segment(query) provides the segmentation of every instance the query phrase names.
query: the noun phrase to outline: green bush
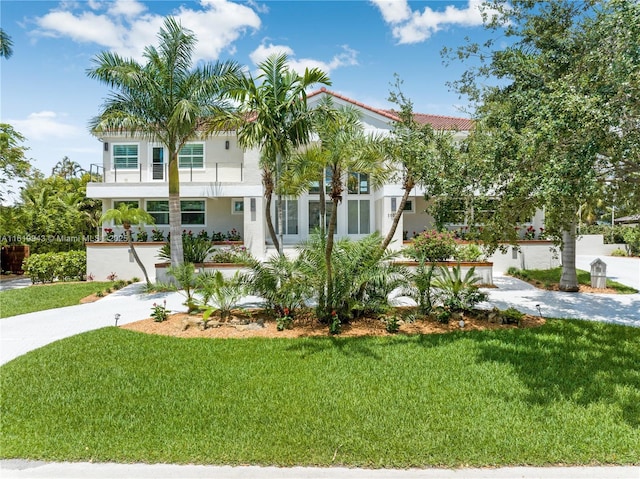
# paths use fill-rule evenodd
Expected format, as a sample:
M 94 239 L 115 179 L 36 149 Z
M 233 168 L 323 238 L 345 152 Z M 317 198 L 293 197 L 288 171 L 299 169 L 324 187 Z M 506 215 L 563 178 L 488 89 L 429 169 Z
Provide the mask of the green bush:
M 458 246 L 454 256 L 457 261 L 466 262 L 475 262 L 484 260 L 484 256 L 483 252 L 479 246 L 475 244 L 462 244 Z
M 410 246 L 405 249 L 405 252 L 412 258 L 419 261 L 445 261 L 454 256 L 457 249 L 457 245 L 454 235 L 448 232 L 439 232 L 435 230 L 428 230 L 419 234 L 414 237 Z
M 31 278 L 32 283 L 43 283 L 52 282 L 57 279 L 63 281 L 84 280 L 86 273 L 86 252 L 82 251 L 70 251 L 59 253 L 45 253 L 32 255 L 24 260 L 23 265 L 24 272 Z
M 214 248 L 211 242 L 207 239 L 200 237 L 187 234 L 182 234 L 183 244 L 184 263 L 204 263 Z M 170 242 L 168 242 L 161 247 L 158 257 L 163 260 L 170 261 L 171 259 L 171 253 Z
M 624 243 L 625 241 L 623 234 L 626 227 L 619 225 L 614 226 L 608 225 L 601 225 L 595 224 L 593 225 L 583 226 L 580 230 L 580 235 L 587 235 L 602 234 L 604 239 L 604 244 L 615 244 Z
M 620 248 L 616 248 L 618 249 L 613 250 L 610 255 L 616 257 L 625 257 L 627 256 L 627 252 L 624 250 Z
M 628 252 L 632 256 L 636 256 L 640 255 L 640 225 L 635 227 L 624 227 L 623 232 L 623 236 L 624 240 L 627 245 Z

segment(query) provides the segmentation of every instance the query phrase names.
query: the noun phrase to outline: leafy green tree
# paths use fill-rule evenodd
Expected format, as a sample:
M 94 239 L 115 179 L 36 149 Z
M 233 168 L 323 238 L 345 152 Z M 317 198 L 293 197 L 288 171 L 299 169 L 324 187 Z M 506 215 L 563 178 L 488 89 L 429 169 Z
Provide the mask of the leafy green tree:
M 473 43 L 454 52 L 460 58 L 481 57 L 480 67 L 471 67 L 456 85 L 459 92 L 469 94 L 478 104 L 476 130 L 469 145 L 469 159 L 476 164 L 474 183 L 487 195 L 499 200 L 486 232 L 494 231 L 494 237 L 487 239 L 495 243 L 502 232 L 509 232 L 512 240 L 514 227 L 541 206 L 545 209 L 545 230 L 561 242 L 563 270 L 559 288 L 566 291 L 578 291 L 575 263 L 576 226 L 579 206 L 599 195 L 602 183 L 615 179 L 637 184 L 639 171 L 637 125 L 640 120 L 638 104 L 638 84 L 640 40 L 640 4 L 627 0 L 580 2 L 561 0 L 540 4 L 524 0 L 511 1 L 495 0 L 487 4 L 500 13 L 487 22 L 486 27 L 507 36 L 508 46 L 494 50 L 492 41 L 486 44 L 489 53 Z M 498 80 L 487 84 L 486 77 Z
M 178 154 L 186 142 L 194 138 L 197 132 L 212 133 L 206 124 L 213 119 L 230 111 L 233 106 L 226 100 L 225 93 L 231 83 L 236 82 L 240 74 L 240 66 L 231 61 L 200 65 L 192 69 L 192 58 L 197 39 L 191 31 L 182 27 L 174 18 L 167 17 L 158 35 L 160 47 L 147 46 L 144 52 L 145 64 L 140 64 L 132 59 L 125 59 L 114 53 L 104 52 L 94 58 L 95 67 L 87 71 L 88 75 L 116 90 L 107 100 L 100 115 L 91 121 L 91 130 L 95 133 L 114 133 L 125 132 L 129 135 L 146 138 L 164 145 L 168 152 L 168 185 L 171 250 L 171 262 L 175 267 L 183 261 L 180 202 L 180 188 L 178 164 Z
M 241 104 L 239 110 L 240 126 L 238 132 L 238 142 L 245 148 L 259 147 L 261 151 L 261 167 L 263 171 L 263 183 L 265 194 L 265 218 L 272 241 L 279 253 L 283 254 L 282 237 L 283 239 L 282 197 L 287 187 L 280 181 L 282 173 L 287 167 L 293 150 L 309 142 L 311 131 L 311 115 L 307 107 L 306 90 L 313 85 L 318 83 L 327 85 L 331 84 L 328 76 L 318 68 L 306 69 L 302 76 L 289 68 L 286 53 L 271 56 L 258 65 L 259 74 L 255 79 L 249 74 L 241 80 L 234 91 L 234 96 Z M 280 225 L 280 240 L 278 240 L 271 218 L 271 208 L 272 196 L 275 191 L 278 196 L 278 225 Z
M 394 235 L 411 191 L 417 186 L 424 186 L 427 190 L 427 199 L 441 191 L 444 166 L 453 153 L 453 142 L 451 134 L 443 131 L 437 132 L 428 124 L 421 125 L 416 122 L 413 111 L 413 104 L 402 92 L 400 78 L 396 75 L 393 89 L 390 94 L 389 100 L 399 106 L 398 115 L 401 121 L 394 125 L 392 133 L 384 142 L 385 155 L 389 163 L 395 168 L 395 179 L 402 183 L 403 195 L 395 213 L 392 224 L 381 246 L 384 250 L 388 246 Z
M 0 123 L 0 201 L 6 200 L 6 195 L 11 193 L 9 186 L 9 181 L 20 181 L 28 177 L 31 167 L 29 161 L 24 157 L 28 148 L 19 144 L 25 141 L 25 137 L 13 129 L 11 125 L 4 123 Z
M 105 212 L 100 219 L 100 222 L 111 221 L 116 225 L 121 225 L 124 229 L 127 240 L 132 254 L 136 262 L 142 271 L 148 286 L 152 286 L 146 270 L 135 249 L 132 238 L 131 227 L 133 225 L 154 224 L 155 220 L 151 215 L 142 209 L 138 208 L 134 208 L 130 205 L 126 203 L 121 203 L 117 209 L 110 209 Z
M 10 37 L 4 30 L 0 28 L 0 57 L 9 58 L 13 55 L 13 43 Z

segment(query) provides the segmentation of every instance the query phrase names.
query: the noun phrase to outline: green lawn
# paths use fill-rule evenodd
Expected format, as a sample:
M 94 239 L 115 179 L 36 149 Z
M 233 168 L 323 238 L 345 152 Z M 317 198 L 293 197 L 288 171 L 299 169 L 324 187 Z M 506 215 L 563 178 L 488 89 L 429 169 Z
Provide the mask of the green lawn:
M 49 309 L 75 305 L 83 298 L 111 286 L 113 282 L 78 282 L 74 283 L 50 284 L 44 285 L 34 285 L 24 288 L 5 291 L 0 291 L 0 318 Z
M 544 270 L 521 270 L 513 268 L 509 269 L 508 274 L 533 283 L 539 283 L 538 286 L 547 287 L 553 284 L 559 283 L 561 277 L 562 271 L 561 267 Z M 635 288 L 607 279 L 607 287 L 614 289 L 619 293 L 624 294 L 633 294 L 639 292 Z M 578 269 L 577 274 L 579 284 L 590 286 L 591 282 L 590 272 Z
M 557 464 L 640 464 L 640 329 L 586 321 L 552 320 L 541 328 L 478 332 L 464 331 L 442 335 L 353 338 L 255 339 L 183 339 L 143 334 L 111 327 L 68 338 L 18 358 L 1 367 L 0 452 L 1 457 L 63 461 L 107 461 L 126 462 L 390 467 L 534 465 Z

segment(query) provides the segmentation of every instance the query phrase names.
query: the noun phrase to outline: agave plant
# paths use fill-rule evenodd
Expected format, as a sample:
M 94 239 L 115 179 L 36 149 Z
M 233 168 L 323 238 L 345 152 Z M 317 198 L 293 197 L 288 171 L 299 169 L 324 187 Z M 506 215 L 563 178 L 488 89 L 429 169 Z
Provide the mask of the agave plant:
M 441 300 L 444 306 L 453 311 L 469 311 L 477 304 L 487 299 L 488 295 L 480 291 L 477 285 L 480 280 L 475 274 L 475 267 L 470 268 L 463 277 L 459 264 L 451 269 L 444 267 L 440 267 L 439 276 L 432 281 L 433 286 L 439 289 Z

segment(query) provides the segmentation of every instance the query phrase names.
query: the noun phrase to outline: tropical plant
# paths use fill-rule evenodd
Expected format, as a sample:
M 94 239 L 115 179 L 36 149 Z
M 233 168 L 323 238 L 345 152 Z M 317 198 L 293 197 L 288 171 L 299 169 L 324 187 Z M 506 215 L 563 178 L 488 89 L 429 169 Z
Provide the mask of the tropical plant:
M 409 271 L 407 278 L 407 283 L 403 288 L 403 294 L 409 297 L 415 301 L 418 307 L 418 311 L 423 314 L 428 314 L 432 311 L 434 298 L 432 290 L 432 283 L 435 267 L 433 263 L 420 260 L 414 271 Z
M 267 309 L 273 311 L 276 317 L 290 316 L 295 317 L 296 312 L 307 303 L 313 294 L 310 278 L 305 275 L 299 258 L 291 258 L 286 255 L 271 255 L 265 262 L 249 258 L 250 273 L 243 278 L 251 292 L 265 300 Z
M 183 253 L 184 261 L 188 263 L 204 263 L 214 249 L 214 247 L 210 241 L 199 236 L 187 235 L 183 235 L 182 241 L 183 247 Z M 172 246 L 170 242 L 165 244 L 159 249 L 158 258 L 169 261 L 171 260 L 171 250 Z
M 280 254 L 283 254 L 282 197 L 287 187 L 281 181 L 282 172 L 287 168 L 292 151 L 301 145 L 308 143 L 311 131 L 311 118 L 306 101 L 306 89 L 317 83 L 331 85 L 328 75 L 317 68 L 306 69 L 303 75 L 296 73 L 288 66 L 286 54 L 277 54 L 269 57 L 258 65 L 259 74 L 255 79 L 248 75 L 241 80 L 233 92 L 235 98 L 240 102 L 239 117 L 235 117 L 235 123 L 239 122 L 238 137 L 239 144 L 245 148 L 260 147 L 262 152 L 261 161 L 265 199 L 265 217 L 269 233 L 274 245 Z M 271 219 L 271 204 L 274 191 L 278 194 L 278 220 L 280 239 L 279 241 Z
M 9 58 L 13 55 L 13 43 L 10 37 L 4 30 L 5 29 L 0 28 L 0 57 Z
M 384 313 L 388 308 L 389 294 L 404 283 L 407 274 L 406 269 L 391 261 L 398 256 L 399 252 L 385 252 L 381 257 L 379 253 L 382 239 L 377 232 L 358 241 L 353 241 L 348 238 L 338 240 L 331 256 L 332 266 L 335 274 L 331 276 L 330 289 L 327 280 L 327 275 L 325 263 L 325 240 L 320 234 L 314 234 L 301 246 L 300 257 L 300 267 L 314 293 L 314 301 L 318 318 L 331 326 L 333 322 L 343 323 L 366 313 Z
M 105 212 L 100 219 L 100 222 L 111 221 L 116 225 L 120 225 L 124 228 L 126 239 L 129 245 L 130 250 L 136 262 L 142 271 L 144 275 L 147 284 L 151 284 L 146 270 L 135 249 L 132 238 L 131 227 L 133 225 L 153 224 L 155 221 L 154 217 L 142 209 L 132 207 L 129 203 L 123 202 L 115 209 L 110 209 Z
M 634 256 L 640 255 L 640 225 L 633 227 L 628 227 L 623 230 L 623 237 L 627 245 L 627 248 L 629 255 Z
M 0 192 L 0 200 L 5 199 L 6 194 L 11 192 L 8 188 L 11 180 L 22 180 L 28 178 L 31 167 L 30 162 L 24 157 L 28 148 L 19 144 L 25 142 L 26 138 L 18 132 L 14 130 L 11 125 L 4 123 L 0 123 L 0 173 L 0 185 L 2 185 Z M 0 41 L 2 41 L 0 48 L 0 57 L 5 47 L 4 32 L 0 28 Z
M 192 69 L 192 58 L 196 43 L 196 37 L 190 30 L 183 28 L 173 17 L 167 17 L 158 35 L 160 47 L 146 46 L 143 56 L 148 61 L 143 66 L 132 59 L 125 59 L 114 53 L 106 51 L 94 57 L 94 67 L 88 70 L 88 75 L 116 90 L 108 99 L 99 116 L 92 120 L 90 126 L 94 134 L 112 134 L 125 132 L 130 136 L 144 137 L 163 144 L 168 150 L 169 215 L 171 248 L 171 263 L 174 267 L 183 262 L 178 155 L 184 145 L 198 134 L 206 136 L 215 130 L 209 126 L 212 120 L 232 110 L 232 105 L 225 100 L 225 93 L 232 82 L 236 82 L 240 74 L 240 67 L 234 62 L 218 62 L 214 64 L 201 64 Z
M 84 171 L 80 164 L 72 160 L 68 157 L 64 156 L 60 161 L 56 163 L 52 170 L 52 176 L 59 176 L 65 179 L 68 179 L 81 176 Z
M 461 267 L 458 265 L 452 268 L 442 267 L 439 268 L 439 275 L 434 279 L 432 283 L 434 287 L 439 289 L 440 300 L 445 308 L 451 311 L 469 311 L 477 304 L 487 299 L 488 295 L 478 290 L 477 285 L 481 279 L 475 275 L 475 267 L 470 268 L 463 277 Z
M 179 290 L 186 300 L 184 304 L 188 308 L 188 312 L 195 311 L 197 308 L 194 296 L 196 285 L 196 272 L 193 263 L 183 263 L 176 266 L 170 266 L 167 270 L 167 275 L 173 277 L 181 289 Z
M 456 261 L 467 262 L 473 262 L 482 261 L 484 257 L 483 251 L 478 245 L 471 243 L 467 244 L 462 244 L 458 245 L 456 250 L 453 256 Z
M 245 294 L 246 288 L 238 271 L 230 278 L 225 278 L 220 270 L 212 273 L 205 272 L 199 275 L 196 281 L 197 290 L 202 296 L 205 309 L 203 313 L 203 318 L 206 322 L 214 312 L 218 312 L 222 321 L 228 318 L 233 308 L 237 306 L 240 301 Z

